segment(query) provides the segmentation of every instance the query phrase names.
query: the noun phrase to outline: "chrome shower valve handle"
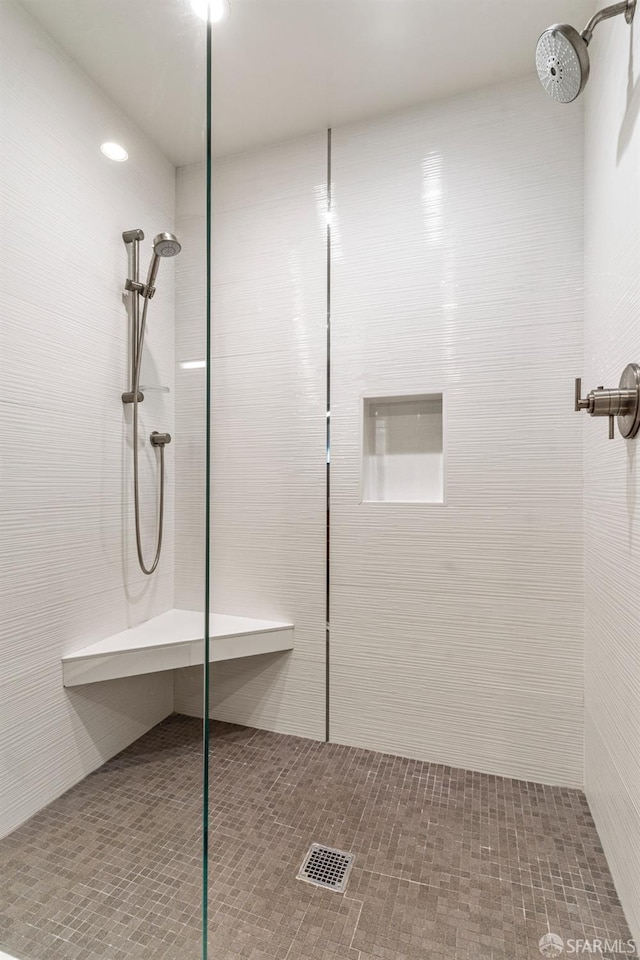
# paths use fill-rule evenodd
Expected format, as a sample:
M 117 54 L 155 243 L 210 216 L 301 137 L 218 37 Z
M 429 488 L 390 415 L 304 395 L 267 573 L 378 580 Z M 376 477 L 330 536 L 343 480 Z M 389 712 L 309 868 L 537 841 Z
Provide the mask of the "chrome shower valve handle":
M 588 393 L 586 397 L 581 397 L 581 378 L 575 379 L 575 399 L 574 408 L 577 413 L 584 409 L 592 416 L 609 418 L 609 439 L 614 439 L 614 417 L 618 422 L 618 428 L 622 437 L 629 439 L 635 437 L 640 429 L 640 365 L 631 362 L 623 371 L 618 388 L 605 388 L 600 386 Z

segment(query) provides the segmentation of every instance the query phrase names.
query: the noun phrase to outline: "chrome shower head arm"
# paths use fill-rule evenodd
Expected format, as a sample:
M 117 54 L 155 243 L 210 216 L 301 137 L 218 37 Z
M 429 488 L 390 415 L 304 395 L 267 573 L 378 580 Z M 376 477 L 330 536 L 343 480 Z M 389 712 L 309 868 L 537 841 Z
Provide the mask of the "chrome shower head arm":
M 624 14 L 627 23 L 631 24 L 635 12 L 636 0 L 621 0 L 621 2 L 616 3 L 597 12 L 590 20 L 582 32 L 581 35 L 586 44 L 590 44 L 595 27 L 603 21 L 619 15 Z
M 622 0 L 599 11 L 590 19 L 581 34 L 570 24 L 560 23 L 554 24 L 540 35 L 536 48 L 536 66 L 539 78 L 544 88 L 549 95 L 561 103 L 569 103 L 576 99 L 584 88 L 589 76 L 590 68 L 588 48 L 595 28 L 602 21 L 623 14 L 627 23 L 631 23 L 634 16 L 637 0 Z

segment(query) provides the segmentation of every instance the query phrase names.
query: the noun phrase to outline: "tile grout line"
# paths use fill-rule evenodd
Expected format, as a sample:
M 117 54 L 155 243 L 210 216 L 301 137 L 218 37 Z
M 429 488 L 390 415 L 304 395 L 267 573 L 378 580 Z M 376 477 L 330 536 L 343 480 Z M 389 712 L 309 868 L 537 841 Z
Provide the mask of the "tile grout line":
M 295 933 L 292 938 L 291 942 L 283 960 L 288 960 L 292 949 L 297 937 L 300 932 L 305 921 L 306 916 L 308 908 L 308 904 L 307 904 L 302 918 Z
M 348 949 L 355 949 L 353 945 L 358 929 L 364 905 L 364 901 L 357 900 L 354 898 L 347 897 L 345 892 L 344 898 L 354 903 L 359 903 L 360 907 L 358 912 L 358 916 L 351 939 Z M 358 955 L 360 956 L 360 951 L 358 951 Z

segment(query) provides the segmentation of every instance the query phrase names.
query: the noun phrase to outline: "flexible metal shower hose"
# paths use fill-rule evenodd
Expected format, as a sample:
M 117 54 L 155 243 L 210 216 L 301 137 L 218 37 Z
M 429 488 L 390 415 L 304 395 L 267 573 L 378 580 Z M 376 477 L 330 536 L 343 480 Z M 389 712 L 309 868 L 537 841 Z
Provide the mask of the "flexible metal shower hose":
M 140 567 L 144 574 L 151 575 L 155 570 L 160 559 L 163 535 L 164 493 L 165 480 L 164 461 L 164 444 L 160 445 L 160 487 L 159 520 L 155 557 L 150 567 L 146 566 L 142 550 L 140 520 L 139 475 L 138 450 L 138 397 L 140 377 L 141 360 L 146 324 L 147 309 L 149 300 L 145 296 L 136 350 L 136 358 L 133 387 L 133 456 L 134 478 L 135 528 L 137 554 Z

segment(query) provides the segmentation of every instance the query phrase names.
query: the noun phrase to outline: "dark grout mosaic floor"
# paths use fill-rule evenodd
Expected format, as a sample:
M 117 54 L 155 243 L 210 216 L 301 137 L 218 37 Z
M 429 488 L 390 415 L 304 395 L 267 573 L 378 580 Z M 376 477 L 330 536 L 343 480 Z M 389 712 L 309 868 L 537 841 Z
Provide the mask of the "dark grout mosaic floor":
M 584 796 L 580 791 L 506 779 L 212 721 L 209 960 L 501 960 L 542 959 L 538 940 L 549 931 L 565 939 L 628 940 L 630 936 Z M 175 714 L 0 842 L 0 948 L 23 960 L 200 960 L 201 726 L 199 721 Z M 344 896 L 295 879 L 312 842 L 355 853 L 355 863 Z M 606 957 L 630 956 L 624 952 L 600 954 Z

